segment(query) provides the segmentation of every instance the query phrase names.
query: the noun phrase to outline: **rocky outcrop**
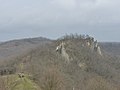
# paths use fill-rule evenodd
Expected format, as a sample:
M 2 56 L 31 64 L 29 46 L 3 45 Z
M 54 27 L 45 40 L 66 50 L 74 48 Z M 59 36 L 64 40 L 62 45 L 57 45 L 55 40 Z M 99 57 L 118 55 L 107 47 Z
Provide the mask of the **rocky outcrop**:
M 94 42 L 94 38 L 87 38 L 85 39 L 86 45 L 86 46 L 90 48 L 91 50 L 96 52 L 100 55 L 102 55 L 101 49 L 99 45 L 98 44 L 97 40 L 95 41 Z
M 98 40 L 94 41 L 94 38 L 90 37 L 86 37 L 88 38 L 83 38 L 79 39 L 79 41 L 81 45 L 81 46 L 86 48 L 87 47 L 93 52 L 95 52 L 102 56 L 102 54 L 100 46 L 99 46 L 97 41 Z M 56 52 L 57 52 L 63 57 L 64 57 L 66 62 L 70 62 L 72 60 L 68 53 L 67 52 L 65 47 L 69 47 L 66 45 L 70 45 L 70 41 L 74 43 L 74 40 L 76 40 L 76 37 L 75 39 L 71 39 L 60 41 L 60 43 L 56 48 Z M 78 48 L 79 48 L 79 47 L 78 46 Z
M 79 65 L 77 65 L 81 68 L 79 69 L 86 70 L 87 68 L 87 67 L 86 63 L 79 63 Z
M 98 54 L 102 56 L 102 54 L 100 46 L 99 46 L 97 41 L 98 40 L 94 41 L 92 47 L 93 47 L 93 51 L 97 52 Z
M 60 44 L 60 45 L 56 47 L 56 51 L 60 54 L 61 54 L 62 57 L 64 57 L 66 62 L 69 62 L 70 60 L 68 53 L 66 51 L 65 47 L 65 43 L 63 42 L 61 43 Z

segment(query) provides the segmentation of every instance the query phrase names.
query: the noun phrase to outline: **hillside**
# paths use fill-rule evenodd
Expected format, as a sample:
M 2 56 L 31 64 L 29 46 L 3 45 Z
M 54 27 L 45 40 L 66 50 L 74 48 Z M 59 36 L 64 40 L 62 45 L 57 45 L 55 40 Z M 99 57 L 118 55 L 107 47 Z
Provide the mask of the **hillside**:
M 14 59 L 9 60 L 9 61 L 3 64 L 5 65 L 1 67 L 6 71 L 6 67 L 14 67 L 14 72 L 9 75 L 14 75 L 17 73 L 23 73 L 26 75 L 30 75 L 30 80 L 33 82 L 43 90 L 120 90 L 120 58 L 107 55 L 106 53 L 102 52 L 103 51 L 101 47 L 93 37 L 86 36 L 86 37 L 81 36 L 77 35 L 69 35 L 61 38 L 57 40 L 52 41 L 52 42 L 39 45 L 25 54 L 18 57 Z M 0 77 L 3 77 L 10 74 L 4 72 L 4 75 Z M 7 69 L 8 73 L 12 70 Z M 29 90 L 27 89 L 22 89 L 25 90 Z
M 104 50 L 108 53 L 112 55 L 120 56 L 120 43 L 116 42 L 101 42 L 100 44 L 103 49 Z
M 3 60 L 8 60 L 8 59 L 16 57 L 22 55 L 26 53 L 32 49 L 33 49 L 41 44 L 49 43 L 50 41 L 50 40 L 45 38 L 39 37 L 37 38 L 33 38 L 23 39 L 17 40 L 13 40 L 6 42 L 0 43 L 0 61 Z

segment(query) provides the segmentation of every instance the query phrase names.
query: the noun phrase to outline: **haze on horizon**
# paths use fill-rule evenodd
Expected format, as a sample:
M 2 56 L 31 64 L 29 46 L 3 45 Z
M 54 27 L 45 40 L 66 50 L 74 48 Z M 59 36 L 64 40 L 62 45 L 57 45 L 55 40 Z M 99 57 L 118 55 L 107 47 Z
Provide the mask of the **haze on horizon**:
M 37 37 L 41 36 L 49 38 L 54 39 L 58 38 L 66 34 L 75 33 L 82 34 L 86 34 L 90 35 L 94 37 L 99 41 L 120 42 L 120 9 L 119 11 L 120 5 L 120 0 L 0 0 L 0 41 L 5 41 L 9 40 L 22 38 Z

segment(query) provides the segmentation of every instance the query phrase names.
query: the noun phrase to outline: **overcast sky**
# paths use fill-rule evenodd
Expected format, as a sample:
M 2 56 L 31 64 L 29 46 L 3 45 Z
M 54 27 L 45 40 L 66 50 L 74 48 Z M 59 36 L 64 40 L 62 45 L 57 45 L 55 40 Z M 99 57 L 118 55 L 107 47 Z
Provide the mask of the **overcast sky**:
M 14 39 L 29 37 L 35 37 L 42 36 L 54 39 L 64 35 L 65 34 L 73 33 L 84 34 L 88 34 L 94 37 L 100 41 L 113 41 L 120 42 L 120 0 L 0 0 L 0 41 L 4 41 Z

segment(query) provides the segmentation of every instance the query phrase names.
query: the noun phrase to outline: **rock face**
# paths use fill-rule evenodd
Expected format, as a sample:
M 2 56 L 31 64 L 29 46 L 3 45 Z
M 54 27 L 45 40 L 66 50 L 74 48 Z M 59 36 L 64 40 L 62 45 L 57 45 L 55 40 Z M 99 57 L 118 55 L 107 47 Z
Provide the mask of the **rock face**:
M 97 39 L 95 42 L 94 39 L 90 38 L 88 38 L 87 37 L 86 42 L 87 47 L 88 47 L 93 51 L 97 52 L 98 54 L 102 56 L 102 54 L 100 46 L 98 44 Z
M 102 54 L 100 46 L 98 44 L 97 39 L 95 42 L 94 38 L 90 37 L 85 37 L 87 38 L 80 38 L 79 41 L 82 47 L 87 48 L 89 48 L 92 52 L 96 52 L 98 55 L 102 56 Z M 66 47 L 68 47 L 68 43 L 70 46 L 70 42 L 68 42 L 76 39 L 71 39 L 71 38 L 67 40 L 60 41 L 58 46 L 56 48 L 56 52 L 57 52 L 63 57 L 64 57 L 66 62 L 70 62 L 72 59 L 71 60 L 72 56 L 71 58 L 67 52 Z M 78 46 L 78 48 L 79 48 L 79 47 Z
M 61 54 L 61 56 L 65 58 L 66 62 L 69 62 L 70 60 L 69 56 L 66 51 L 65 47 L 65 43 L 63 42 L 61 43 L 60 44 L 60 45 L 56 47 L 56 51 L 60 54 Z
M 83 47 L 87 47 L 91 49 L 91 51 L 96 52 L 100 55 L 102 56 L 102 54 L 100 46 L 98 44 L 97 40 L 95 41 L 93 40 L 95 39 L 90 37 L 88 38 L 83 39 L 82 45 Z M 56 51 L 60 54 L 65 58 L 65 60 L 69 61 L 70 59 L 70 58 L 66 51 L 65 46 L 66 46 L 65 42 L 61 42 L 56 48 Z
M 98 44 L 97 40 L 95 41 L 93 47 L 94 45 L 94 51 L 98 53 L 100 55 L 102 55 L 101 49 L 99 45 Z

